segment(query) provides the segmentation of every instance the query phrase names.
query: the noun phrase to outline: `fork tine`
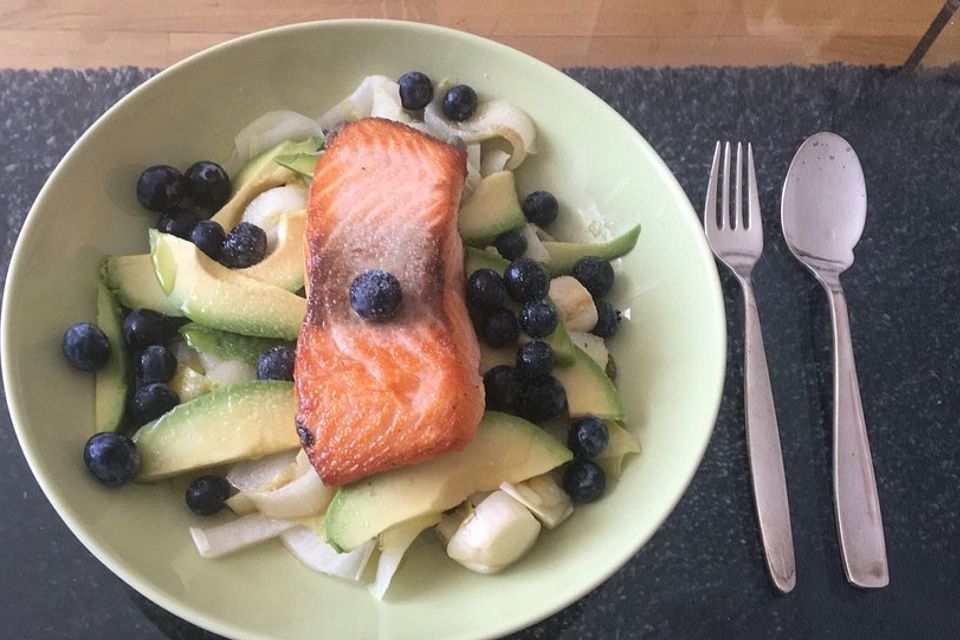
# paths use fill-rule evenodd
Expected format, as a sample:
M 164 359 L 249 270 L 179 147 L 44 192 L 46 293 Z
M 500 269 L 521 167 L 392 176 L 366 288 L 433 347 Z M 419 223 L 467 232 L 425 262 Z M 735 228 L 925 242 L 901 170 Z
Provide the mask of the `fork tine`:
M 722 195 L 722 208 L 719 225 L 720 228 L 731 228 L 730 216 L 729 197 L 730 175 L 730 144 L 729 141 L 724 144 L 724 159 L 723 172 Z
M 756 230 L 756 233 L 762 234 L 762 223 L 755 169 L 752 145 L 748 142 L 747 149 L 748 189 L 748 230 Z
M 704 209 L 704 227 L 708 237 L 713 233 L 718 232 L 717 221 L 717 185 L 719 164 L 721 143 L 717 141 L 709 178 Z
M 742 143 L 738 142 L 736 149 L 735 188 L 734 219 L 731 227 L 739 230 L 744 228 L 742 188 Z

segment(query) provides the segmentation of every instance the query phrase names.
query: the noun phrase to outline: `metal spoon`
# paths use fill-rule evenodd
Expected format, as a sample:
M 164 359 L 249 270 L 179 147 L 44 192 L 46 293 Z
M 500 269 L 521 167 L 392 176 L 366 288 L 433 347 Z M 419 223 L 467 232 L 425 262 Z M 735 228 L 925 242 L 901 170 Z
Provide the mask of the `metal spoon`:
M 864 589 L 887 586 L 889 578 L 881 513 L 854 360 L 847 307 L 839 276 L 854 263 L 853 250 L 863 231 L 866 213 L 866 187 L 859 159 L 849 143 L 833 133 L 823 132 L 811 136 L 800 146 L 789 168 L 782 192 L 782 226 L 787 245 L 796 258 L 809 269 L 826 290 L 830 303 L 834 336 L 834 443 L 833 453 L 835 506 L 839 538 L 846 576 L 849 582 Z

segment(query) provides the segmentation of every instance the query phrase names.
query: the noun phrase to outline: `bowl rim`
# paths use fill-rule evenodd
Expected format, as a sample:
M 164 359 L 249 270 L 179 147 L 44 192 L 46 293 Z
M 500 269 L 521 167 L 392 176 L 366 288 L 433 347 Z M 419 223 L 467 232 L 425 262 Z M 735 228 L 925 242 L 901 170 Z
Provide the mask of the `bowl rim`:
M 715 364 L 713 388 L 702 388 L 713 416 L 698 445 L 695 463 L 682 479 L 682 488 L 654 527 L 627 549 L 628 553 L 615 556 L 610 569 L 570 590 L 556 601 L 526 616 L 507 622 L 496 630 L 497 635 L 509 634 L 533 625 L 560 611 L 597 588 L 625 565 L 662 527 L 685 494 L 702 461 L 713 432 L 719 411 L 726 371 L 727 334 L 725 308 L 718 270 L 700 228 L 699 218 L 685 192 L 667 165 L 635 127 L 601 98 L 559 69 L 515 48 L 472 33 L 428 23 L 388 19 L 348 18 L 292 23 L 248 33 L 196 52 L 155 74 L 113 104 L 82 133 L 60 160 L 38 193 L 20 229 L 7 272 L 0 310 L 0 359 L 6 402 L 17 439 L 32 474 L 56 512 L 72 533 L 92 555 L 129 586 L 170 613 L 212 632 L 232 638 L 262 638 L 259 632 L 233 625 L 159 589 L 149 579 L 109 552 L 73 517 L 67 504 L 44 473 L 38 473 L 40 455 L 25 440 L 23 426 L 26 416 L 21 406 L 9 355 L 14 340 L 10 330 L 10 305 L 20 285 L 17 276 L 28 245 L 37 225 L 36 211 L 41 208 L 49 192 L 69 161 L 112 114 L 141 92 L 208 56 L 258 40 L 272 38 L 280 34 L 303 30 L 369 27 L 375 26 L 441 35 L 500 50 L 534 63 L 543 71 L 584 92 L 584 99 L 602 105 L 611 117 L 626 125 L 633 132 L 634 140 L 651 158 L 657 175 L 679 200 L 687 224 L 695 226 L 695 238 L 701 259 L 707 263 L 713 306 L 719 310 L 716 330 L 721 343 L 720 356 Z M 471 638 L 475 635 L 455 634 L 457 638 Z

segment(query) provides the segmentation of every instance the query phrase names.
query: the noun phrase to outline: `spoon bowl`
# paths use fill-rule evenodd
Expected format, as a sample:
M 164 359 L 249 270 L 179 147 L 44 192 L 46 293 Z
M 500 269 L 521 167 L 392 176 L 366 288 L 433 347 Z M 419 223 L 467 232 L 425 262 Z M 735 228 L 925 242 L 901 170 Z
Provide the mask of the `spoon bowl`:
M 850 144 L 840 136 L 829 132 L 821 132 L 808 137 L 798 150 L 789 168 L 782 195 L 783 231 L 788 247 L 795 256 L 819 277 L 824 274 L 838 274 L 849 268 L 854 262 L 853 250 L 863 232 L 866 215 L 866 190 L 863 172 L 857 155 Z

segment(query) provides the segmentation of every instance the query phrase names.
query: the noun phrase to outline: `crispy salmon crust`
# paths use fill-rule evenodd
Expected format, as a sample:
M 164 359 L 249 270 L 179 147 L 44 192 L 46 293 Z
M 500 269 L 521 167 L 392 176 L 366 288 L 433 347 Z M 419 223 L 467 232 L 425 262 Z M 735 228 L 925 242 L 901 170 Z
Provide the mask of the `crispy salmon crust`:
M 463 448 L 472 440 L 484 408 L 483 384 L 478 372 L 480 352 L 464 301 L 463 246 L 457 231 L 457 212 L 465 175 L 465 152 L 393 121 L 370 118 L 352 123 L 339 132 L 317 164 L 310 192 L 305 249 L 308 310 L 297 344 L 296 362 L 297 428 L 305 450 L 324 483 L 336 487 L 397 466 L 415 463 Z M 404 296 L 398 315 L 387 323 L 367 323 L 352 310 L 349 299 L 350 282 L 368 269 L 385 269 L 398 278 Z

